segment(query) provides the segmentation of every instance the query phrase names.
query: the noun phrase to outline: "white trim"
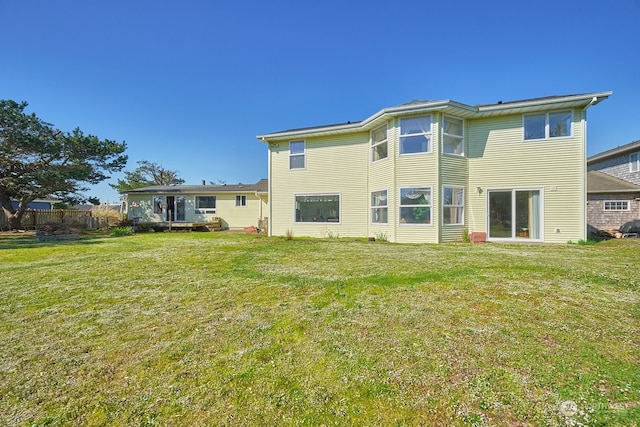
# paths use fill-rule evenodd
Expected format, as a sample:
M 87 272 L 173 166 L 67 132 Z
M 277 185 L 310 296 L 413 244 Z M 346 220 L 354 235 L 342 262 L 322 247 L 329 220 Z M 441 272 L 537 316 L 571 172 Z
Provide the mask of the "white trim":
M 396 205 L 398 209 L 397 224 L 401 226 L 433 227 L 434 223 L 434 194 L 433 185 L 402 185 L 404 186 L 398 187 L 398 191 L 397 195 L 398 197 Z M 410 188 L 425 189 L 429 189 L 430 193 L 430 205 L 402 205 L 402 198 L 401 194 L 403 189 L 408 189 Z M 400 221 L 402 221 L 401 210 L 403 207 L 412 208 L 421 206 L 430 208 L 430 219 L 429 223 L 404 223 Z
M 333 224 L 342 224 L 342 196 L 341 192 L 322 192 L 320 193 L 294 193 L 293 202 L 293 214 L 294 212 L 293 220 L 293 224 L 316 224 L 320 225 Z M 324 196 L 338 196 L 338 221 L 302 221 L 298 222 L 296 219 L 296 208 L 297 200 L 296 200 L 299 196 L 303 197 Z
M 486 190 L 486 195 L 485 204 L 487 215 L 486 223 L 487 241 L 506 242 L 531 242 L 540 243 L 544 242 L 544 231 L 545 227 L 544 212 L 544 187 L 523 187 L 519 188 L 509 187 L 504 188 L 491 188 Z M 526 238 L 518 238 L 515 234 L 515 221 L 513 221 L 516 209 L 515 210 L 516 199 L 513 194 L 520 191 L 539 191 L 540 197 L 539 215 L 540 219 L 540 236 L 538 239 Z M 511 214 L 512 228 L 511 233 L 512 237 L 506 238 L 497 237 L 492 238 L 490 235 L 491 220 L 490 209 L 490 192 L 507 192 L 509 191 L 512 193 L 511 208 Z
M 306 140 L 302 139 L 300 140 L 295 140 L 289 141 L 289 165 L 288 170 L 302 170 L 306 169 L 306 154 L 307 156 L 306 147 Z M 302 157 L 303 159 L 303 166 L 301 167 L 292 168 L 291 165 L 291 158 L 293 157 Z M 293 144 L 294 143 L 302 143 L 303 145 L 303 149 L 302 153 L 296 153 L 292 154 L 291 151 L 291 144 Z
M 635 173 L 640 172 L 640 150 L 639 152 L 631 153 L 629 155 L 629 172 L 631 173 Z M 636 158 L 635 160 L 631 160 L 634 155 Z M 634 168 L 634 162 L 635 164 L 635 171 Z
M 389 158 L 389 141 L 388 132 L 389 134 L 388 122 L 383 125 L 371 130 L 370 133 L 370 162 L 375 163 Z M 387 148 L 387 153 L 385 157 L 376 160 L 372 157 L 374 157 L 374 149 L 382 144 L 386 144 Z M 384 128 L 385 130 L 385 139 L 374 144 L 373 137 L 373 133 Z
M 465 157 L 465 130 L 464 132 L 465 124 L 465 119 L 459 118 L 449 115 L 442 115 L 441 135 L 442 149 L 442 154 L 449 155 L 461 157 Z M 444 139 L 445 135 L 454 138 L 460 139 L 462 144 L 462 151 L 460 154 L 454 153 L 445 153 L 444 148 L 445 148 Z M 447 119 L 460 121 L 462 122 L 461 129 L 462 133 L 461 135 L 449 134 L 445 132 L 445 122 Z
M 557 110 L 541 113 L 527 114 L 523 114 L 522 121 L 523 132 L 522 137 L 524 142 L 539 141 L 557 140 L 573 138 L 575 134 L 574 127 L 574 109 L 569 110 Z M 560 114 L 563 113 L 570 113 L 570 124 L 568 130 L 568 135 L 558 136 L 550 136 L 549 116 L 555 114 Z M 525 120 L 529 117 L 539 117 L 544 116 L 545 123 L 544 126 L 544 137 L 540 138 L 526 138 L 526 127 Z
M 631 201 L 629 200 L 603 200 L 603 211 L 608 212 L 623 212 L 630 211 L 631 209 Z M 612 204 L 617 204 L 622 203 L 626 204 L 626 208 L 620 209 L 615 208 L 613 209 L 607 209 L 607 203 Z
M 425 115 L 420 115 L 405 117 L 400 117 L 398 125 L 398 152 L 399 156 L 407 156 L 428 154 L 433 153 L 433 147 L 434 143 L 433 138 L 433 129 L 434 119 L 433 114 L 429 114 Z M 427 118 L 427 116 L 430 120 L 429 132 L 409 134 L 402 134 L 402 121 L 405 120 Z M 402 138 L 415 137 L 417 136 L 425 136 L 427 139 L 427 150 L 423 151 L 408 153 L 403 153 L 402 150 L 403 147 L 402 142 Z
M 441 221 L 443 227 L 457 226 L 461 226 L 465 225 L 466 195 L 466 190 L 464 186 L 454 185 L 447 185 L 443 184 L 442 186 L 441 201 Z M 463 192 L 463 196 L 462 205 L 450 204 L 452 205 L 445 205 L 444 198 L 445 188 L 457 189 L 461 189 Z M 462 208 L 462 222 L 458 223 L 444 224 L 444 211 L 445 207 Z
M 389 224 L 389 192 L 387 188 L 383 188 L 385 189 L 371 190 L 369 193 L 369 224 L 373 226 L 380 226 Z M 382 191 L 386 192 L 387 200 L 386 206 L 373 206 L 371 202 L 372 197 L 373 193 L 384 192 Z M 387 222 L 373 222 L 373 209 L 387 209 Z

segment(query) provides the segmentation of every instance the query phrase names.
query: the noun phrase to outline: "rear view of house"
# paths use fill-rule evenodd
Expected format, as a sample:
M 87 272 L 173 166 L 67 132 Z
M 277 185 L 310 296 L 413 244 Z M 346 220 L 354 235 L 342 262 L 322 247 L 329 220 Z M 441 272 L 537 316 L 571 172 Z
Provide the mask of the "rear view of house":
M 611 92 L 558 96 L 474 106 L 452 101 L 416 101 L 383 110 L 360 122 L 290 130 L 259 135 L 258 139 L 268 145 L 270 235 L 294 234 L 319 237 L 331 235 L 380 237 L 396 242 L 443 242 L 460 240 L 464 233 L 472 233 L 475 238 L 502 241 L 563 242 L 586 238 L 586 113 L 588 108 L 608 98 Z

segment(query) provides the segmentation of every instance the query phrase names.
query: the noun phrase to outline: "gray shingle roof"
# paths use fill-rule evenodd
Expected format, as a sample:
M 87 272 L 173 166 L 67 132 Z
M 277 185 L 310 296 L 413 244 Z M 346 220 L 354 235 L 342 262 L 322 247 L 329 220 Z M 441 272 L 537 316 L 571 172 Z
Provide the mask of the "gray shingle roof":
M 148 194 L 152 193 L 191 194 L 195 193 L 202 194 L 227 193 L 264 192 L 265 194 L 268 190 L 268 179 L 262 179 L 254 184 L 244 184 L 240 183 L 236 184 L 210 185 L 184 185 L 164 186 L 158 185 L 139 188 L 122 192 L 122 194 Z

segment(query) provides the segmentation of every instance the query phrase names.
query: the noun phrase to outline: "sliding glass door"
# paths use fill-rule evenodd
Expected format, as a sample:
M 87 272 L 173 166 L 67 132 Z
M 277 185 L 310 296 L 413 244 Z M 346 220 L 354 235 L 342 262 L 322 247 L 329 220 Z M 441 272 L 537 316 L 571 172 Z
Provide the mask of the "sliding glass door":
M 541 197 L 540 190 L 512 190 L 488 190 L 489 216 L 489 222 L 488 227 L 490 239 L 519 239 L 539 240 L 542 238 L 541 233 Z

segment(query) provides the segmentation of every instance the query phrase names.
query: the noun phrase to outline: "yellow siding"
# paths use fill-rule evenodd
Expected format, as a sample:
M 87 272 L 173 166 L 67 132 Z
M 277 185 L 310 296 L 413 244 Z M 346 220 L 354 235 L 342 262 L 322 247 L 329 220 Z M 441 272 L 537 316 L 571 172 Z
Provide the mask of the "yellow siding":
M 235 207 L 235 193 L 219 193 L 217 194 L 170 194 L 170 196 L 186 198 L 185 218 L 184 222 L 209 222 L 215 217 L 221 218 L 223 227 L 233 229 L 243 228 L 252 225 L 257 226 L 260 218 L 267 215 L 264 201 L 254 193 L 236 193 L 246 196 L 247 207 Z M 145 195 L 129 194 L 128 199 L 129 206 L 128 213 L 129 218 L 139 217 L 141 222 L 165 222 L 165 214 L 154 214 L 153 199 L 156 196 L 166 197 L 166 194 Z M 216 214 L 195 214 L 196 199 L 198 195 L 209 196 L 216 195 Z
M 270 200 L 272 212 L 271 231 L 273 235 L 285 235 L 289 229 L 294 235 L 301 236 L 324 237 L 331 235 L 336 236 L 367 236 L 369 219 L 369 195 L 367 191 L 367 172 L 369 160 L 369 132 L 364 132 L 356 134 L 342 135 L 331 137 L 310 138 L 306 140 L 305 169 L 289 170 L 289 145 L 286 141 L 270 148 L 271 172 L 271 189 Z M 340 223 L 295 223 L 295 198 L 296 194 L 300 195 L 315 194 L 340 194 Z
M 487 223 L 487 190 L 528 188 L 541 190 L 544 206 L 544 241 L 557 243 L 580 239 L 582 231 L 582 205 L 584 160 L 585 156 L 582 140 L 582 130 L 578 111 L 574 116 L 572 137 L 547 140 L 523 141 L 522 114 L 499 118 L 473 121 L 469 127 L 469 199 L 469 231 L 486 231 Z M 476 187 L 483 189 L 481 194 L 476 193 Z

